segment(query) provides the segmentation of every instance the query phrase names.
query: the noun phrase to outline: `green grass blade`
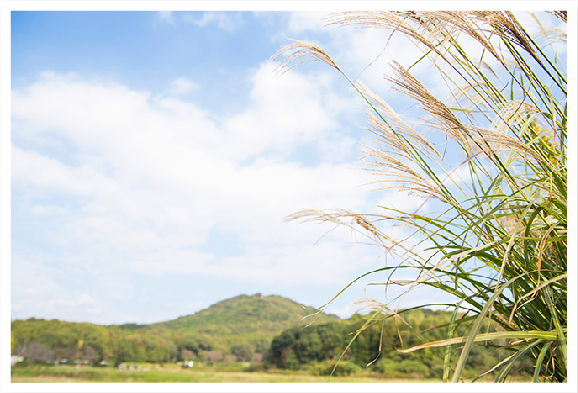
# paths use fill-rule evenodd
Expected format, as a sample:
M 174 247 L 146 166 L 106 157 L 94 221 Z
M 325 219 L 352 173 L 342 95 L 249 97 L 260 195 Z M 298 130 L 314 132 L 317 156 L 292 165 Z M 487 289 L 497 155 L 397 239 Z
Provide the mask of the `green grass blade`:
M 536 364 L 533 377 L 533 381 L 534 383 L 538 382 L 538 380 L 542 365 L 542 363 L 546 355 L 548 350 L 551 347 L 552 343 L 551 341 L 544 345 L 536 361 Z
M 565 336 L 556 311 L 552 303 L 552 295 L 550 287 L 546 287 L 545 290 L 546 299 L 547 303 L 552 315 L 553 321 L 556 327 L 556 330 L 558 334 L 563 354 L 563 359 L 567 368 L 567 351 L 566 336 Z
M 448 345 L 446 349 L 445 357 L 444 357 L 443 380 L 445 382 L 447 382 L 449 375 L 449 363 L 451 351 L 451 347 Z M 460 306 L 463 300 L 457 304 L 453 313 L 452 314 L 448 331 L 447 339 L 451 339 L 453 334 L 454 326 L 457 314 Z
M 495 382 L 503 382 L 506 377 L 516 361 L 526 354 L 530 350 L 534 347 L 542 342 L 541 340 L 537 340 L 529 345 L 523 349 L 518 351 L 515 355 L 511 357 L 505 367 L 498 376 L 495 380 Z
M 453 383 L 459 382 L 458 381 L 474 342 L 478 334 L 478 332 L 482 324 L 484 319 L 494 302 L 503 291 L 507 288 L 515 281 L 522 276 L 518 276 L 513 278 L 504 284 L 503 284 L 496 290 L 494 294 L 489 300 L 481 311 L 476 321 L 475 322 L 471 332 L 467 339 L 457 364 L 456 369 L 452 378 Z
M 558 340 L 558 335 L 556 331 L 533 331 L 530 330 L 526 331 L 512 331 L 500 332 L 484 333 L 476 335 L 473 339 L 473 342 L 504 339 L 535 339 L 553 341 Z M 418 345 L 404 350 L 397 350 L 401 353 L 407 353 L 427 348 L 447 346 L 456 344 L 467 343 L 470 336 L 463 336 L 450 339 L 440 340 Z

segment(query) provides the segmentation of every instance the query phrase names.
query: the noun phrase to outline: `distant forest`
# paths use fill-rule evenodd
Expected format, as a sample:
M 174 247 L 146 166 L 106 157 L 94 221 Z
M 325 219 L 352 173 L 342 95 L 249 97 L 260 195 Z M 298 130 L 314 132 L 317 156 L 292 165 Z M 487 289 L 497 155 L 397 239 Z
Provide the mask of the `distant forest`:
M 306 369 L 315 374 L 349 374 L 366 368 L 392 377 L 412 375 L 441 378 L 446 351 L 445 347 L 425 349 L 409 353 L 399 353 L 399 349 L 406 348 L 426 342 L 447 338 L 451 313 L 426 309 L 402 312 L 399 317 L 381 318 L 371 321 L 360 335 L 351 343 L 354 334 L 368 322 L 365 315 L 356 314 L 347 320 L 331 315 L 321 314 L 314 324 L 304 327 L 310 320 L 301 321 L 302 317 L 316 310 L 304 310 L 303 306 L 288 299 L 277 296 L 262 297 L 257 294 L 252 296 L 243 295 L 223 301 L 195 314 L 169 321 L 150 325 L 125 324 L 108 326 L 40 319 L 16 320 L 12 322 L 12 354 L 24 356 L 28 362 L 76 361 L 113 365 L 125 362 L 142 363 L 162 363 L 189 360 L 216 363 L 251 362 L 252 366 L 264 369 L 271 367 L 295 370 Z M 504 354 L 498 354 L 490 342 L 483 342 L 476 346 L 466 365 L 466 371 L 472 376 L 497 364 Z M 453 333 L 453 338 L 467 331 L 468 318 L 462 315 L 461 322 Z M 454 346 L 450 352 L 452 359 L 459 357 L 459 346 Z M 485 327 L 492 332 L 496 327 L 491 323 Z M 333 370 L 339 358 L 339 365 Z

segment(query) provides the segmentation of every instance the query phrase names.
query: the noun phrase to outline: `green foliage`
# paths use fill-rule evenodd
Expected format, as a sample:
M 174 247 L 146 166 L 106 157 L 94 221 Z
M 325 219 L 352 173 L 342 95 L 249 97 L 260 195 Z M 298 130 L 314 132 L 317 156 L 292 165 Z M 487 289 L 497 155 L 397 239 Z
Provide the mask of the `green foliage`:
M 165 329 L 175 332 L 178 346 L 196 352 L 210 350 L 216 350 L 240 356 L 245 359 L 250 359 L 252 354 L 256 352 L 263 353 L 270 347 L 271 338 L 285 329 L 296 326 L 303 326 L 308 322 L 301 322 L 302 318 L 317 311 L 313 309 L 307 310 L 301 305 L 289 299 L 274 295 L 263 297 L 260 293 L 251 296 L 243 295 L 224 300 L 192 315 L 185 316 L 169 321 L 149 325 L 153 329 Z M 337 316 L 322 313 L 319 317 L 318 323 L 339 319 Z
M 71 366 L 48 367 L 37 365 L 31 365 L 24 367 L 18 366 L 11 368 L 11 383 L 79 382 L 140 383 L 246 383 L 296 383 L 328 383 L 327 375 L 312 376 L 304 371 L 285 371 L 256 369 L 251 372 L 246 372 L 241 365 L 234 365 L 225 367 L 205 366 L 197 367 L 197 362 L 194 369 L 164 366 L 157 370 L 153 367 L 149 372 L 119 370 L 112 367 L 84 367 L 78 370 Z M 364 375 L 354 372 L 349 376 L 333 378 L 328 382 L 348 382 L 361 383 L 392 382 L 375 375 Z
M 368 237 L 379 247 L 398 261 L 397 265 L 369 272 L 353 281 L 372 274 L 387 273 L 386 286 L 404 285 L 409 291 L 426 285 L 457 297 L 456 310 L 469 310 L 473 318 L 467 332 L 454 332 L 454 322 L 445 337 L 424 345 L 411 341 L 406 353 L 427 348 L 446 347 L 444 381 L 449 375 L 450 359 L 456 359 L 452 382 L 458 382 L 471 362 L 497 372 L 496 382 L 503 382 L 506 376 L 532 362 L 537 382 L 541 374 L 556 382 L 566 381 L 567 365 L 567 88 L 566 72 L 552 43 L 565 40 L 565 32 L 543 23 L 537 37 L 530 34 L 513 13 L 505 11 L 456 11 L 410 12 L 347 12 L 331 15 L 329 24 L 385 29 L 405 36 L 423 50 L 423 56 L 407 67 L 393 61 L 391 75 L 386 77 L 395 91 L 410 98 L 423 110 L 424 123 L 413 126 L 403 121 L 385 101 L 360 82 L 353 83 L 322 48 L 299 41 L 282 48 L 273 58 L 290 51 L 280 68 L 289 68 L 303 59 L 324 62 L 344 75 L 368 105 L 369 130 L 375 135 L 374 145 L 364 147 L 366 169 L 376 176 L 381 189 L 394 189 L 421 196 L 435 209 L 407 212 L 381 206 L 377 213 L 363 214 L 342 210 L 334 212 L 304 211 L 291 215 L 289 219 L 309 218 L 348 226 Z M 504 358 L 490 367 L 475 356 L 476 343 L 489 338 L 503 341 L 498 344 Z M 430 90 L 409 71 L 425 61 L 440 79 Z M 388 236 L 388 224 L 396 224 L 410 233 L 401 240 Z M 441 85 L 451 87 L 449 99 L 438 98 L 431 92 Z M 384 310 L 388 310 L 397 299 L 386 299 L 383 303 L 375 302 L 376 317 Z M 502 329 L 492 333 L 483 330 L 488 317 Z M 416 275 L 414 280 L 395 280 L 394 272 Z M 451 356 L 449 345 L 464 344 L 459 356 Z M 566 11 L 554 11 L 559 23 L 566 23 Z M 400 362 L 397 366 L 408 370 L 417 364 Z M 355 341 L 363 340 L 365 335 L 356 335 Z M 538 21 L 547 14 L 534 15 Z
M 85 323 L 70 323 L 65 321 L 36 319 L 16 320 L 12 322 L 13 350 L 19 351 L 33 343 L 38 343 L 50 350 L 59 349 L 62 354 L 54 354 L 60 358 L 65 358 L 68 350 L 77 349 L 78 342 L 82 340 L 84 347 L 93 349 L 97 352 L 99 361 L 106 360 L 112 362 L 149 362 L 158 363 L 182 360 L 182 350 L 189 351 L 199 358 L 207 351 L 220 351 L 224 355 L 231 354 L 244 361 L 250 361 L 254 353 L 265 353 L 270 347 L 272 337 L 288 328 L 306 325 L 300 319 L 316 310 L 306 311 L 303 306 L 288 299 L 277 296 L 262 297 L 259 293 L 252 296 L 242 295 L 225 300 L 195 314 L 169 321 L 148 325 L 131 324 L 102 326 Z M 333 315 L 320 314 L 318 321 L 323 322 L 339 319 Z
M 400 350 L 422 343 L 446 338 L 449 330 L 452 313 L 425 309 L 399 310 L 408 324 L 396 324 L 395 318 L 384 315 L 371 320 L 371 315 L 354 315 L 350 319 L 302 328 L 289 329 L 273 338 L 267 362 L 276 367 L 287 369 L 307 369 L 312 375 L 330 375 L 333 368 L 343 374 L 345 365 L 351 369 L 351 365 L 379 373 L 386 377 L 396 378 L 403 377 L 442 378 L 445 348 L 429 348 L 419 352 L 401 353 Z M 466 376 L 474 377 L 499 361 L 498 353 L 493 350 L 497 344 L 494 340 L 475 344 L 466 364 Z M 468 331 L 471 320 L 464 314 L 460 314 L 452 328 L 460 335 Z M 368 321 L 372 323 L 350 345 L 352 334 Z M 490 322 L 487 327 L 489 331 L 495 331 L 499 326 L 494 322 Z M 453 348 L 451 352 L 452 356 L 459 357 L 459 348 Z
M 429 377 L 436 372 L 429 368 L 427 364 L 418 360 L 404 359 L 398 359 L 394 356 L 392 357 L 382 358 L 382 360 L 377 363 L 376 368 L 385 375 L 389 377 L 400 377 L 404 376 L 423 377 Z
M 242 361 L 250 361 L 251 357 L 254 352 L 252 345 L 246 342 L 243 343 L 235 344 L 231 346 L 230 350 L 231 354 L 235 355 L 236 357 Z
M 315 363 L 309 366 L 308 370 L 311 375 L 318 376 L 335 376 L 339 377 L 344 376 L 349 376 L 353 374 L 359 373 L 363 371 L 362 367 L 350 362 L 341 362 L 334 368 L 334 364 L 326 362 L 321 362 L 319 363 Z
M 283 297 L 274 295 L 265 297 L 257 294 L 252 296 L 242 295 L 222 301 L 192 315 L 185 316 L 169 321 L 150 325 L 151 328 L 163 328 L 186 332 L 195 332 L 203 334 L 213 334 L 217 332 L 222 334 L 247 335 L 258 333 L 275 333 L 292 326 L 303 317 L 318 310 L 305 310 L 302 305 Z M 338 318 L 332 315 L 321 314 L 320 322 Z

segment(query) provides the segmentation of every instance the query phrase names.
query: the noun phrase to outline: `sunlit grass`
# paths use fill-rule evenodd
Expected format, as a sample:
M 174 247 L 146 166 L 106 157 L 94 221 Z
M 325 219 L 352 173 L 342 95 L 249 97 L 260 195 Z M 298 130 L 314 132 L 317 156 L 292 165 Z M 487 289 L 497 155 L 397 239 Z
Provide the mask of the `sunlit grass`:
M 352 82 L 324 50 L 315 45 L 300 41 L 284 47 L 272 58 L 287 55 L 279 70 L 286 70 L 305 61 L 320 61 L 339 71 L 368 105 L 368 130 L 375 136 L 372 145 L 362 147 L 364 169 L 376 176 L 374 190 L 392 189 L 423 197 L 434 208 L 427 211 L 402 211 L 381 206 L 367 214 L 340 209 L 331 211 L 305 210 L 289 216 L 287 220 L 308 219 L 348 226 L 371 240 L 396 262 L 396 266 L 377 269 L 362 276 L 386 274 L 383 285 L 404 287 L 403 295 L 381 301 L 371 300 L 374 312 L 353 339 L 362 334 L 364 328 L 386 318 L 404 319 L 397 312 L 406 293 L 426 285 L 451 295 L 458 300 L 449 310 L 456 310 L 446 340 L 402 349 L 406 352 L 441 346 L 448 348 L 444 361 L 444 380 L 459 382 L 474 341 L 497 340 L 503 360 L 492 368 L 496 382 L 504 382 L 521 368 L 529 368 L 521 361 L 531 359 L 535 381 L 565 381 L 567 366 L 567 171 L 566 157 L 567 91 L 566 70 L 552 46 L 540 46 L 537 42 L 565 41 L 565 34 L 549 37 L 549 26 L 543 22 L 539 34 L 532 36 L 511 12 L 485 11 L 457 12 L 346 12 L 329 16 L 328 24 L 385 29 L 409 37 L 425 54 L 408 67 L 392 61 L 391 70 L 383 70 L 394 91 L 412 99 L 423 114 L 422 123 L 410 124 L 402 119 L 387 102 L 359 81 Z M 412 74 L 413 68 L 426 62 L 438 78 L 437 84 L 449 87 L 448 96 L 441 98 L 432 93 L 438 86 L 428 87 Z M 397 280 L 395 274 L 400 269 L 414 271 L 415 280 Z M 464 345 L 459 359 L 450 359 L 449 345 Z M 455 328 L 460 325 L 469 327 L 467 336 L 455 337 Z M 566 12 L 552 12 L 558 23 L 566 23 Z M 398 235 L 390 235 L 391 226 L 398 226 Z M 391 91 L 388 97 L 393 103 L 395 95 Z
M 414 378 L 385 378 L 376 374 L 367 375 L 367 373 L 356 375 L 329 378 L 322 376 L 312 376 L 305 372 L 300 372 L 281 370 L 266 372 L 218 371 L 207 369 L 188 369 L 174 368 L 170 370 L 152 370 L 147 372 L 125 371 L 109 368 L 86 368 L 78 370 L 72 367 L 31 367 L 13 369 L 11 379 L 12 383 L 79 383 L 83 382 L 130 383 L 226 383 L 324 383 L 328 382 L 335 383 L 402 383 L 409 382 L 414 383 L 439 382 L 439 380 Z

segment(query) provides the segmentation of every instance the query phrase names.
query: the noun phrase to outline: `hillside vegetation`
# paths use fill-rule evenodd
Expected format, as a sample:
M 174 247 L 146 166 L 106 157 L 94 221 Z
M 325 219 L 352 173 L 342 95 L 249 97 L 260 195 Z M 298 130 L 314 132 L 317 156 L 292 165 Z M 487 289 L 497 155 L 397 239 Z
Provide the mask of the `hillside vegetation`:
M 28 362 L 87 361 L 97 364 L 104 360 L 110 365 L 126 362 L 135 363 L 167 363 L 185 360 L 200 361 L 205 364 L 222 365 L 243 361 L 252 363 L 249 371 L 281 370 L 285 372 L 297 371 L 316 376 L 372 375 L 379 378 L 441 378 L 447 352 L 445 348 L 431 348 L 421 352 L 401 353 L 402 349 L 447 337 L 448 330 L 453 313 L 444 311 L 420 310 L 399 310 L 399 318 L 386 318 L 357 314 L 348 319 L 321 313 L 312 325 L 305 326 L 313 320 L 301 318 L 315 311 L 286 298 L 256 294 L 251 296 L 243 295 L 224 300 L 194 314 L 163 322 L 147 325 L 129 324 L 108 326 L 41 319 L 16 320 L 12 322 L 12 354 L 25 356 Z M 495 350 L 497 342 L 480 342 L 474 347 L 466 365 L 465 377 L 474 378 L 502 355 Z M 472 321 L 466 313 L 457 317 L 458 335 L 467 330 Z M 455 348 L 450 353 L 449 359 L 459 356 L 459 349 Z M 486 326 L 489 332 L 496 330 L 496 323 L 491 323 Z M 364 332 L 355 340 L 351 340 L 361 328 Z
M 315 311 L 289 299 L 274 295 L 265 297 L 256 294 L 252 296 L 242 295 L 222 301 L 194 314 L 181 317 L 174 320 L 147 325 L 128 324 L 104 326 L 91 324 L 39 319 L 17 320 L 12 321 L 12 352 L 42 361 L 53 360 L 57 358 L 79 358 L 112 362 L 166 362 L 182 360 L 183 356 L 202 358 L 209 354 L 216 359 L 232 354 L 236 360 L 250 360 L 255 353 L 263 353 L 267 351 L 274 336 L 289 328 L 304 326 L 308 322 L 300 320 L 305 316 Z M 339 319 L 333 315 L 321 314 L 316 324 Z
M 224 334 L 236 336 L 250 334 L 274 334 L 286 328 L 301 324 L 305 326 L 306 322 L 300 323 L 300 319 L 316 311 L 310 307 L 306 308 L 302 305 L 284 297 L 274 295 L 263 297 L 258 293 L 252 296 L 242 295 L 224 300 L 194 314 L 181 317 L 177 319 L 150 325 L 151 328 L 161 328 L 173 330 L 190 332 L 194 331 L 203 334 Z M 322 314 L 319 320 L 321 322 L 338 319 L 335 315 Z
M 414 346 L 446 339 L 450 327 L 453 313 L 445 311 L 435 311 L 428 309 L 399 310 L 398 318 L 385 318 L 385 315 L 377 316 L 355 314 L 351 318 L 312 326 L 305 329 L 297 328 L 288 329 L 273 339 L 270 350 L 267 354 L 266 363 L 279 368 L 294 370 L 305 370 L 314 375 L 325 375 L 342 376 L 357 373 L 366 370 L 390 378 L 398 378 L 402 377 L 442 379 L 444 367 L 450 360 L 459 357 L 461 348 L 450 348 L 448 353 L 445 348 L 429 348 L 423 351 L 405 353 L 401 350 Z M 507 351 L 499 349 L 498 340 L 475 343 L 465 365 L 464 378 L 483 377 L 483 371 L 492 367 Z M 462 334 L 469 329 L 474 320 L 465 313 L 456 318 L 457 325 L 456 334 Z M 522 362 L 516 376 L 524 378 L 534 368 L 532 363 Z M 499 329 L 496 323 L 485 321 L 488 332 L 494 332 Z M 363 332 L 354 339 L 355 334 Z

